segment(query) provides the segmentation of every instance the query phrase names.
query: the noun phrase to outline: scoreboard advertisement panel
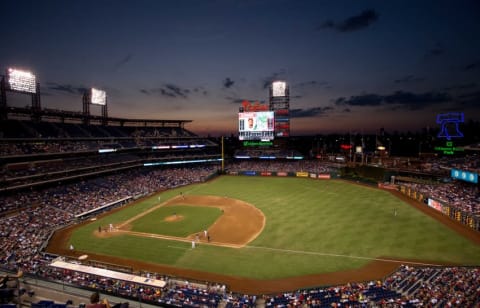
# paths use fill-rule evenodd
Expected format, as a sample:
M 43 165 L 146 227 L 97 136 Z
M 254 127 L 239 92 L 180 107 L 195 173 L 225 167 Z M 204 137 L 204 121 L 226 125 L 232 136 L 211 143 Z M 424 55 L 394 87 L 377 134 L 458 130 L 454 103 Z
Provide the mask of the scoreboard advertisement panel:
M 455 179 L 457 179 L 468 182 L 473 183 L 478 183 L 478 174 L 476 173 L 463 170 L 455 169 L 451 169 L 451 177 Z
M 269 141 L 274 139 L 274 111 L 263 111 L 261 112 L 243 112 L 239 113 L 239 140 L 256 140 Z
M 272 83 L 272 96 L 275 97 L 282 97 L 286 96 L 286 83 L 283 81 L 276 81 Z

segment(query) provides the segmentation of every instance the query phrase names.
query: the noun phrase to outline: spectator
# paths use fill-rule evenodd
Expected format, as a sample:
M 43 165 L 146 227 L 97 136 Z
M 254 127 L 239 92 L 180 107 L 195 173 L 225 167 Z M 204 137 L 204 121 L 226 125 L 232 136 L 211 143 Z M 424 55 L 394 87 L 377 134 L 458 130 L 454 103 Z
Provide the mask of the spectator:
M 103 299 L 100 303 L 100 297 L 98 292 L 96 291 L 92 293 L 90 297 L 90 304 L 87 305 L 86 308 L 110 308 L 110 305 L 107 299 Z

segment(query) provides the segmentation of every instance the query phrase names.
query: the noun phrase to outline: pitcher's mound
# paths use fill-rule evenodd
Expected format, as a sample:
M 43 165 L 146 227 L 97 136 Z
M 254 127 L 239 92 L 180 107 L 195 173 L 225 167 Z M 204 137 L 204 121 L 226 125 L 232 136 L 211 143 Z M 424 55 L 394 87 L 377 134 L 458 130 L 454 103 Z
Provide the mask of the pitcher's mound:
M 181 215 L 173 215 L 169 216 L 165 218 L 164 217 L 164 221 L 171 222 L 175 222 L 183 220 L 185 218 Z

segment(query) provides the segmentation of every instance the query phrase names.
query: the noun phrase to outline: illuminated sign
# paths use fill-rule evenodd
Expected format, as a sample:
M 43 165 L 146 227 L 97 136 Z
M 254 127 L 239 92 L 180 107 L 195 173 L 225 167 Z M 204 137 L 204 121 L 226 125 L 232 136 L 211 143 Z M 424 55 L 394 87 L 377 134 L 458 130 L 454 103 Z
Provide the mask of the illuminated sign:
M 459 147 L 455 147 L 452 141 L 447 141 L 445 146 L 444 147 L 440 146 L 439 147 L 435 147 L 434 150 L 443 152 L 443 154 L 450 155 L 456 154 L 454 153 L 457 152 L 463 152 L 464 150 L 464 149 Z
M 253 147 L 258 146 L 272 146 L 273 144 L 273 142 L 271 141 L 243 141 L 243 146 L 249 147 L 249 146 Z
M 341 144 L 340 147 L 342 150 L 348 150 L 352 149 L 352 145 L 348 144 Z
M 455 179 L 457 179 L 468 182 L 474 183 L 478 183 L 478 174 L 476 173 L 471 172 L 463 170 L 455 169 L 451 169 L 451 177 Z
M 31 93 L 36 93 L 36 76 L 30 72 L 18 70 L 13 68 L 9 68 L 7 72 L 8 83 L 10 90 L 15 91 Z
M 309 173 L 307 172 L 297 172 L 295 173 L 296 177 L 308 177 L 309 175 Z
M 116 152 L 116 149 L 110 148 L 108 149 L 100 149 L 99 148 L 98 153 L 107 153 Z
M 442 212 L 442 204 L 439 202 L 433 199 L 428 198 L 428 206 L 438 211 Z
M 436 137 L 442 138 L 446 138 L 447 140 L 451 140 L 451 138 L 455 138 L 464 137 L 463 133 L 459 129 L 459 124 L 464 122 L 464 112 L 450 112 L 452 113 L 438 114 L 437 116 L 436 123 L 441 125 L 440 133 Z
M 161 162 L 157 162 L 145 163 L 142 165 L 146 167 L 150 166 L 167 165 L 189 164 L 190 163 L 201 163 L 216 162 L 220 162 L 223 160 L 220 158 L 216 158 L 218 159 L 210 159 L 190 160 L 175 161 Z
M 91 91 L 91 104 L 102 105 L 106 105 L 106 92 L 102 90 L 97 90 L 99 89 L 92 88 Z
M 253 104 L 246 100 L 245 99 L 242 103 L 242 107 L 244 112 L 249 112 L 264 111 L 268 111 L 269 109 L 268 105 L 264 104 L 261 104 L 258 102 L 253 103 Z
M 277 81 L 272 83 L 272 96 L 275 97 L 281 97 L 286 96 L 286 82 L 282 81 Z
M 319 174 L 318 177 L 318 179 L 330 179 L 331 177 L 331 175 L 329 174 Z

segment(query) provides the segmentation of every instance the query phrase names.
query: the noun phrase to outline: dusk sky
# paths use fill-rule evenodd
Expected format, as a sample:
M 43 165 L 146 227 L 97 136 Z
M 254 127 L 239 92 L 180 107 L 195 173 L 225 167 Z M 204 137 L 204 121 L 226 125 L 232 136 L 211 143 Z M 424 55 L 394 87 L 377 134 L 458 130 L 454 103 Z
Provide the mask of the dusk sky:
M 438 127 L 435 121 L 437 113 L 464 112 L 467 120 L 480 120 L 480 2 L 475 0 L 455 1 L 391 1 L 213 0 L 89 1 L 7 0 L 0 4 L 0 20 L 2 38 L 0 45 L 0 75 L 9 67 L 32 70 L 41 83 L 42 107 L 81 111 L 83 89 L 95 87 L 107 90 L 109 116 L 134 118 L 194 120 L 186 128 L 200 135 L 237 134 L 237 111 L 243 99 L 268 103 L 268 87 L 273 80 L 285 80 L 290 87 L 291 135 L 319 134 L 335 132 L 374 132 L 383 126 L 387 131 L 415 131 L 427 126 Z M 8 105 L 23 106 L 31 103 L 28 97 L 7 93 Z M 91 113 L 101 115 L 100 107 L 91 106 Z

